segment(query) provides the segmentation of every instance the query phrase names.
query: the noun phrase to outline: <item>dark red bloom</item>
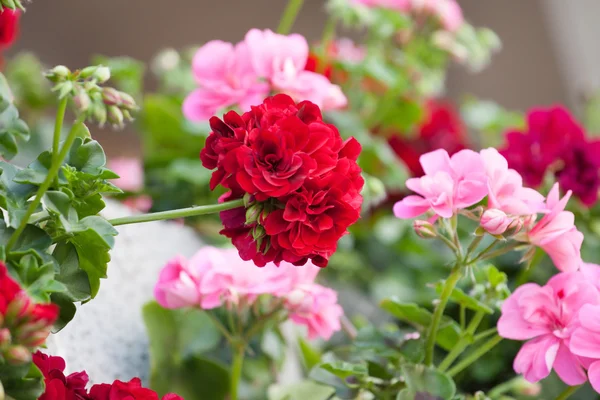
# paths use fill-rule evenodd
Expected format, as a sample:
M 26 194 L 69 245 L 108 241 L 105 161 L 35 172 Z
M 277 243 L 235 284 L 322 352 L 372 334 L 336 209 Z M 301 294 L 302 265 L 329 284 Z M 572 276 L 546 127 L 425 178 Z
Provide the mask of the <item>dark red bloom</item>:
M 507 144 L 500 152 L 507 159 L 509 166 L 521 174 L 526 185 L 534 187 L 540 186 L 549 167 L 563 156 L 569 152 L 573 145 L 584 140 L 585 135 L 583 129 L 565 108 L 558 106 L 546 109 L 532 109 L 527 115 L 527 127 L 525 131 L 511 131 L 505 134 Z
M 110 384 L 98 384 L 91 387 L 89 394 L 89 400 L 159 400 L 158 395 L 150 389 L 144 388 L 142 387 L 140 378 L 133 378 L 128 382 L 124 382 L 117 380 Z M 184 400 L 180 396 L 173 394 L 167 394 L 161 400 Z
M 305 70 L 320 73 L 326 77 L 331 80 L 332 75 L 333 67 L 331 63 L 326 63 L 321 60 L 321 57 L 314 53 L 310 53 L 307 59 Z
M 364 183 L 357 161 L 361 146 L 354 138 L 343 142 L 337 128 L 323 121 L 319 107 L 309 102 L 295 103 L 288 95 L 277 95 L 266 100 L 242 116 L 227 114 L 224 121 L 212 118 L 213 131 L 201 156 L 204 166 L 215 169 L 212 181 L 232 190 L 222 196 L 220 202 L 245 197 L 250 204 L 249 209 L 242 207 L 220 213 L 224 228 L 220 233 L 230 238 L 239 251 L 241 258 L 254 261 L 260 267 L 271 261 L 277 263 L 283 260 L 300 265 L 310 260 L 324 267 L 336 247 L 337 241 L 358 218 L 362 200 L 360 193 Z M 228 149 L 222 143 L 232 144 Z
M 67 376 L 64 375 L 65 361 L 60 357 L 50 356 L 38 351 L 33 356 L 33 361 L 43 374 L 46 388 L 39 400 L 83 400 L 88 399 L 87 392 L 85 388 L 89 380 L 86 371 L 73 373 Z
M 0 48 L 2 49 L 10 47 L 15 40 L 17 36 L 18 32 L 19 21 L 20 15 L 20 11 L 7 9 L 5 8 L 0 14 Z
M 573 145 L 568 152 L 564 153 L 561 158 L 563 162 L 562 168 L 556 171 L 555 175 L 561 187 L 565 190 L 572 190 L 574 196 L 578 197 L 585 206 L 592 206 L 598 199 L 598 195 L 600 188 L 600 141 L 597 140 L 588 142 L 582 141 Z
M 439 149 L 444 149 L 451 155 L 459 151 L 468 147 L 466 140 L 466 135 L 464 127 L 459 117 L 451 105 L 447 103 L 431 100 L 426 105 L 426 117 L 417 129 L 417 134 L 413 137 L 408 137 L 401 135 L 395 135 L 389 138 L 389 144 L 395 152 L 403 161 L 409 169 L 413 176 L 422 176 L 424 172 L 419 161 L 420 156 L 425 153 Z

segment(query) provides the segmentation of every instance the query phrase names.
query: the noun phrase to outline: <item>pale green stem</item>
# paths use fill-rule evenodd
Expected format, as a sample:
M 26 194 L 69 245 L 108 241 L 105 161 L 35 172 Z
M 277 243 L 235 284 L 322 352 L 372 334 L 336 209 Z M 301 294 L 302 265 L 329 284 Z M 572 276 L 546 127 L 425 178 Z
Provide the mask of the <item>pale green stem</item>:
M 448 376 L 453 377 L 462 371 L 476 361 L 481 357 L 487 353 L 504 339 L 498 335 L 496 335 L 481 346 L 472 352 L 460 362 L 448 371 L 447 374 Z
M 303 5 L 304 0 L 289 0 L 285 10 L 281 18 L 279 25 L 277 29 L 277 33 L 284 35 L 288 35 L 293 26 L 297 16 Z
M 243 199 L 240 199 L 213 205 L 196 206 L 180 209 L 144 214 L 130 216 L 113 219 L 108 221 L 114 226 L 146 222 L 171 219 L 175 219 L 194 216 L 210 214 L 241 207 L 243 207 L 244 203 Z
M 479 326 L 485 314 L 483 311 L 478 311 L 472 318 L 466 331 L 463 336 L 453 348 L 439 365 L 438 369 L 443 372 L 447 370 L 451 365 L 462 353 L 468 346 L 474 342 L 473 336 L 475 332 Z
M 556 396 L 556 400 L 565 400 L 567 399 L 579 389 L 581 388 L 581 384 L 580 386 L 571 386 L 566 389 L 557 397 Z
M 238 400 L 238 393 L 239 385 L 241 378 L 244 358 L 245 354 L 245 345 L 239 344 L 234 347 L 233 357 L 231 369 L 230 393 L 229 400 Z

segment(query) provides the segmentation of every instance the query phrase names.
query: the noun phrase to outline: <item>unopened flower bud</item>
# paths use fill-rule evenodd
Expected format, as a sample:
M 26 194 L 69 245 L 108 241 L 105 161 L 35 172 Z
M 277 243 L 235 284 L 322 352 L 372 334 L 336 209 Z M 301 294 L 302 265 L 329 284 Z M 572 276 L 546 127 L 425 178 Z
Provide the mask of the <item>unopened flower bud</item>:
M 65 66 L 59 65 L 46 72 L 45 77 L 46 75 L 46 78 L 55 83 L 66 79 L 71 75 L 71 71 Z
M 258 203 L 256 203 L 246 209 L 246 225 L 250 225 L 256 222 L 258 219 L 262 211 L 262 205 Z
M 135 110 L 137 109 L 137 105 L 135 100 L 132 96 L 127 93 L 123 92 L 118 92 L 119 95 L 121 100 L 121 104 L 120 102 L 121 107 L 127 110 Z
M 530 382 L 523 378 L 521 378 L 515 383 L 514 388 L 516 394 L 532 397 L 536 397 L 540 394 L 542 389 L 541 385 L 537 382 L 534 383 Z
M 524 227 L 527 231 L 531 230 L 535 223 L 537 218 L 537 215 L 533 214 L 532 215 L 526 216 L 526 217 L 522 219 Z
M 108 122 L 115 126 L 120 127 L 124 126 L 124 116 L 121 110 L 116 106 L 108 106 L 107 109 L 107 118 Z
M 120 92 L 113 88 L 109 87 L 106 87 L 102 89 L 102 99 L 104 103 L 105 104 L 109 106 L 114 105 L 120 105 L 122 100 L 120 96 Z
M 425 239 L 429 239 L 436 238 L 437 234 L 434 226 L 430 222 L 422 220 L 415 220 L 413 223 L 413 227 L 415 231 L 418 236 Z
M 4 348 L 6 346 L 11 343 L 11 333 L 9 329 L 7 328 L 3 328 L 1 329 L 0 330 L 0 348 Z
M 261 225 L 256 225 L 252 231 L 253 238 L 257 241 L 265 236 L 265 232 L 266 234 L 264 227 Z
M 94 73 L 93 72 L 92 77 L 98 81 L 99 83 L 103 83 L 109 80 L 111 76 L 110 68 L 109 68 L 105 66 L 98 66 Z
M 514 218 L 508 226 L 506 230 L 503 235 L 503 236 L 508 237 L 514 236 L 522 230 L 524 225 L 523 221 L 519 218 Z
M 4 354 L 4 356 L 7 362 L 13 365 L 19 365 L 24 364 L 31 361 L 31 354 L 29 350 L 25 346 L 19 345 L 14 345 L 9 348 Z
M 79 90 L 78 92 L 73 98 L 74 105 L 78 112 L 83 113 L 87 112 L 89 109 L 91 105 L 91 100 L 88 94 L 83 90 Z
M 33 332 L 26 335 L 19 339 L 19 343 L 32 348 L 38 347 L 44 344 L 50 333 L 50 327 L 44 329 Z
M 124 120 L 129 121 L 133 121 L 134 119 L 131 115 L 129 111 L 125 109 L 123 109 L 121 110 L 123 114 Z
M 93 119 L 100 125 L 104 125 L 105 122 L 106 124 L 107 118 L 107 111 L 105 106 L 101 103 L 94 105 L 92 113 Z
M 504 233 L 512 221 L 504 212 L 498 209 L 490 209 L 485 211 L 481 217 L 480 222 L 481 226 L 489 233 L 493 235 L 500 235 Z
M 14 324 L 18 323 L 21 318 L 26 314 L 28 310 L 31 306 L 31 301 L 27 295 L 23 292 L 16 295 L 14 299 L 10 302 L 6 310 L 5 317 L 5 321 L 6 325 L 11 326 Z

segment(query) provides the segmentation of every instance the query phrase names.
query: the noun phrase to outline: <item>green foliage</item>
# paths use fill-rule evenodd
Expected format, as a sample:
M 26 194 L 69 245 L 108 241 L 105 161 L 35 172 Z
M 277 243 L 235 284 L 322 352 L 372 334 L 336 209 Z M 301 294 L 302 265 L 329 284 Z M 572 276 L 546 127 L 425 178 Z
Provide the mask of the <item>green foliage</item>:
M 18 153 L 18 147 L 29 140 L 29 129 L 26 123 L 19 118 L 19 113 L 13 102 L 13 96 L 4 75 L 0 74 L 0 156 L 9 160 L 13 158 Z
M 36 400 L 44 393 L 44 379 L 40 370 L 31 362 L 18 366 L 14 366 L 6 364 L 0 365 L 0 383 L 3 387 L 5 394 L 11 398 L 21 400 Z
M 435 400 L 439 399 L 444 400 L 452 400 L 456 392 L 456 387 L 452 379 L 443 373 L 435 369 L 427 367 L 423 365 L 402 365 L 402 372 L 405 379 L 407 388 L 401 391 L 397 396 L 397 400 L 414 400 L 419 393 L 421 398 Z M 430 396 L 424 396 L 425 393 Z
M 268 393 L 268 400 L 304 400 L 308 399 L 315 400 L 326 400 L 331 399 L 331 397 L 336 391 L 332 388 L 322 385 L 307 380 L 289 385 L 274 385 L 269 388 Z
M 217 329 L 206 314 L 202 311 L 193 309 L 185 310 L 170 310 L 164 309 L 154 302 L 150 302 L 143 308 L 143 315 L 150 341 L 151 363 L 151 387 L 161 395 L 170 392 L 176 392 L 187 400 L 222 400 L 228 392 L 229 384 L 229 372 L 222 364 L 209 358 L 206 354 L 218 345 L 221 337 Z
M 21 110 L 30 111 L 42 111 L 52 103 L 54 99 L 50 91 L 50 87 L 49 83 L 44 77 L 42 73 L 44 67 L 36 56 L 32 53 L 26 52 L 22 52 L 9 59 L 5 68 L 6 79 L 10 82 L 15 103 Z

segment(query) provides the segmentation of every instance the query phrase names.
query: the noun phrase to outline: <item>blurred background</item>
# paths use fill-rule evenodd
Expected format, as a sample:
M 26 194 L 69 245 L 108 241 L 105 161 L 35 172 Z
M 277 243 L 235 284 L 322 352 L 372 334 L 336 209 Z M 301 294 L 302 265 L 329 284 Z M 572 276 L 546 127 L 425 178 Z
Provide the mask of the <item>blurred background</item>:
M 92 56 L 96 54 L 111 56 L 127 55 L 147 62 L 160 50 L 167 47 L 180 48 L 201 43 L 216 38 L 231 41 L 239 41 L 250 27 L 274 29 L 287 1 L 281 0 L 223 0 L 219 1 L 179 0 L 166 6 L 166 2 L 157 0 L 105 0 L 101 1 L 79 0 L 55 0 L 51 2 L 36 1 L 35 7 L 31 6 L 22 20 L 21 36 L 11 53 L 28 50 L 35 52 L 47 66 L 63 63 L 71 67 L 88 65 Z M 458 66 L 453 66 L 449 74 L 447 96 L 456 100 L 467 94 L 473 94 L 480 98 L 493 100 L 506 108 L 523 111 L 532 106 L 565 103 L 573 107 L 578 106 L 580 91 L 594 86 L 594 41 L 594 16 L 600 15 L 600 2 L 593 0 L 580 0 L 568 2 L 560 0 L 506 0 L 498 1 L 460 0 L 460 4 L 467 20 L 476 26 L 487 26 L 499 35 L 503 44 L 501 52 L 494 56 L 491 65 L 479 73 L 473 74 Z M 313 41 L 320 37 L 326 18 L 323 0 L 307 0 L 294 29 Z M 136 136 L 130 132 L 108 132 L 94 136 L 105 145 L 108 156 L 137 154 L 139 146 Z

